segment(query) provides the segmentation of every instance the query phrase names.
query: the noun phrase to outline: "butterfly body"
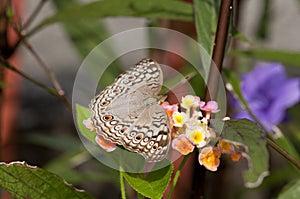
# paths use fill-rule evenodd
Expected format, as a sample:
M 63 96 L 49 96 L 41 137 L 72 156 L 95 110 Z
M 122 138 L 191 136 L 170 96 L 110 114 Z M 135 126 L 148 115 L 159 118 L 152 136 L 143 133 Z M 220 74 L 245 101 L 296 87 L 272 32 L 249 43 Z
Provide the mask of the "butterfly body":
M 163 81 L 163 76 L 162 71 L 158 63 L 150 59 L 144 59 L 133 67 L 123 73 L 117 77 L 113 84 L 107 87 L 103 90 L 91 100 L 90 107 L 92 114 L 91 120 L 97 132 L 112 142 L 122 146 L 129 151 L 135 152 L 141 155 L 149 162 L 156 162 L 165 158 L 170 146 L 170 127 L 169 120 L 165 111 L 159 104 L 159 98 L 158 93 L 160 92 Z

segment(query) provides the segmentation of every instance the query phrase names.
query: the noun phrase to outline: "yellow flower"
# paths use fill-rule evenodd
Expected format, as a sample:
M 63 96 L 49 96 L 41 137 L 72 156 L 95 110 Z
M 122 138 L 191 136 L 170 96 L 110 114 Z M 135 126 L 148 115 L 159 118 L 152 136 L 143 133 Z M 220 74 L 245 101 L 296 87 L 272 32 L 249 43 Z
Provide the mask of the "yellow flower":
M 198 160 L 200 164 L 201 165 L 202 165 L 207 169 L 211 171 L 216 171 L 220 163 L 220 159 L 221 154 L 218 148 L 217 147 L 213 147 L 209 146 L 211 147 L 206 147 L 202 149 L 199 155 Z
M 172 116 L 172 118 L 174 122 L 173 126 L 180 127 L 182 127 L 185 122 L 187 121 L 187 117 L 186 113 L 182 112 L 174 112 Z
M 195 129 L 193 129 L 187 132 L 187 136 L 190 141 L 195 145 L 198 147 L 202 147 L 206 145 L 206 139 L 205 141 L 206 135 L 204 134 L 206 134 L 204 129 L 199 127 Z
M 194 145 L 188 140 L 184 134 L 182 134 L 176 138 L 172 141 L 172 148 L 176 150 L 182 154 L 182 155 L 186 155 L 190 153 L 194 150 Z
M 199 103 L 199 101 L 197 97 L 191 95 L 187 95 L 183 97 L 182 98 L 181 103 L 181 107 L 186 108 L 184 109 L 188 109 L 192 107 L 198 107 Z

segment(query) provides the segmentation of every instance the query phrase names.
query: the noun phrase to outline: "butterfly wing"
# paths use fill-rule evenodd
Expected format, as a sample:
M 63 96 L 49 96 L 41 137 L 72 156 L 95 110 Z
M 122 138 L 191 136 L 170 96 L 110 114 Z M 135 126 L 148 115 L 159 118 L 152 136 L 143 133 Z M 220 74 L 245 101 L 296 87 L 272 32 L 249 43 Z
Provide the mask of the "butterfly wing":
M 160 91 L 163 79 L 163 75 L 159 64 L 149 59 L 144 59 L 130 69 L 119 76 L 114 83 L 103 90 L 95 98 L 91 100 L 90 107 L 92 114 L 91 120 L 98 133 L 102 135 L 107 139 L 113 142 L 123 146 L 129 150 L 142 154 L 146 160 L 158 159 L 156 157 L 168 150 L 165 144 L 161 144 L 159 140 L 163 134 L 160 133 L 162 128 L 169 133 L 168 120 L 165 114 L 163 121 L 168 127 L 155 128 L 156 118 L 149 113 L 154 113 L 157 111 L 165 113 L 163 109 L 156 103 L 149 102 L 149 99 L 153 100 Z M 130 138 L 129 134 L 133 135 L 132 131 L 134 132 L 139 129 L 149 140 L 149 143 L 146 138 L 139 143 L 139 148 L 142 148 L 145 141 L 147 147 L 148 147 L 146 151 L 130 146 L 127 141 L 126 137 Z M 158 151 L 151 148 L 150 150 L 150 145 L 162 145 L 162 149 Z M 152 134 L 147 133 L 146 129 L 154 127 Z M 169 141 L 169 138 L 164 139 Z M 142 124 L 144 125 L 142 129 Z
M 151 162 L 155 162 L 160 161 L 165 158 L 170 146 L 170 139 L 171 141 L 170 133 L 170 129 L 169 120 L 165 111 L 160 105 L 156 104 L 152 104 L 147 106 L 139 116 L 135 122 L 130 130 L 126 132 L 122 138 L 125 144 L 123 146 L 127 149 L 131 151 L 136 152 L 140 154 L 144 157 L 146 161 Z

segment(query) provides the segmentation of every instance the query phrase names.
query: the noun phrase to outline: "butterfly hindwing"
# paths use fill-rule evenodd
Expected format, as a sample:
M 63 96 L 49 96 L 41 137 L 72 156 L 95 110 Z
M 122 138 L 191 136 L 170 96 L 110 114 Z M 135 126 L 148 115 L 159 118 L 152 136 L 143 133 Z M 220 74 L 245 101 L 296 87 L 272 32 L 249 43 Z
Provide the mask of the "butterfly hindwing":
M 169 148 L 170 142 L 169 121 L 165 111 L 157 102 L 157 95 L 160 91 L 163 79 L 163 75 L 159 64 L 149 59 L 144 59 L 134 66 L 117 77 L 113 84 L 107 87 L 91 100 L 90 107 L 92 114 L 91 120 L 97 132 L 102 135 L 107 139 L 117 144 L 124 146 L 127 150 L 141 154 L 146 160 L 154 162 L 162 160 L 165 156 Z

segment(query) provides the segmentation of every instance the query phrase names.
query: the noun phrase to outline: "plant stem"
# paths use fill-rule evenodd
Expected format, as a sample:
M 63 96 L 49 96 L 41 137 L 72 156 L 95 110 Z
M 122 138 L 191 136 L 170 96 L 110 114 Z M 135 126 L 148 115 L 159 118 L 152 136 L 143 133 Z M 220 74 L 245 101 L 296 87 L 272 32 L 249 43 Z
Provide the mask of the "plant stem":
M 271 139 L 267 138 L 266 137 L 267 144 L 270 146 L 280 154 L 287 159 L 294 165 L 299 169 L 300 169 L 300 162 L 284 150 L 280 147 L 274 142 Z
M 54 89 L 34 79 L 22 72 L 12 65 L 6 60 L 0 56 L 0 61 L 2 65 L 3 66 L 15 72 L 24 78 L 30 81 L 36 85 L 40 87 L 48 92 L 53 95 L 56 96 L 60 97 L 59 93 Z M 68 106 L 69 107 L 71 108 L 70 102 L 68 101 L 64 101 Z
M 36 17 L 38 13 L 39 13 L 46 2 L 48 0 L 40 0 L 40 1 L 29 17 L 27 21 L 26 21 L 22 27 L 22 30 L 26 29 L 32 22 Z
M 215 100 L 217 96 L 220 74 L 222 69 L 222 65 L 224 56 L 227 37 L 228 33 L 230 17 L 232 9 L 232 0 L 222 0 L 220 8 L 215 40 L 215 44 L 213 49 L 212 60 L 210 67 L 209 75 L 205 93 L 205 101 Z M 199 171 L 194 171 L 195 173 L 192 184 L 194 192 L 194 198 L 199 198 L 199 196 L 204 195 L 203 190 L 205 190 L 200 187 L 203 185 L 203 177 Z M 194 162 L 195 165 L 199 165 L 197 155 L 195 155 Z
M 217 94 L 220 73 L 222 69 L 222 65 L 224 56 L 227 37 L 231 12 L 232 8 L 231 9 L 232 1 L 233 0 L 222 0 L 221 3 L 219 14 L 217 29 L 216 31 L 215 44 L 214 49 L 213 47 L 212 61 L 209 74 L 206 91 L 205 98 L 206 101 L 214 100 L 216 98 Z
M 123 171 L 122 167 L 120 165 L 120 172 L 119 170 L 120 176 L 120 181 L 121 193 L 121 197 L 122 199 L 126 199 L 125 184 L 124 180 Z
M 21 41 L 24 45 L 34 57 L 45 72 L 51 81 L 53 85 L 56 90 L 57 96 L 61 98 L 70 109 L 72 108 L 70 101 L 66 98 L 65 93 L 62 88 L 55 74 L 47 65 L 38 54 L 35 50 L 30 44 L 27 40 L 26 36 L 24 36 L 24 31 L 23 33 L 19 26 L 16 25 L 18 24 L 12 24 L 12 26 L 19 37 Z
M 177 170 L 172 182 L 170 190 L 168 194 L 168 195 L 167 199 L 171 199 L 172 195 L 173 192 L 176 185 L 182 169 L 184 168 L 182 167 L 186 164 L 185 163 L 189 156 L 187 155 L 185 155 L 178 169 L 179 170 Z

